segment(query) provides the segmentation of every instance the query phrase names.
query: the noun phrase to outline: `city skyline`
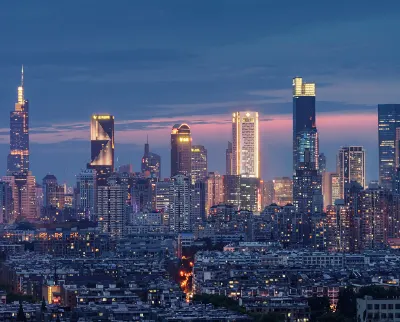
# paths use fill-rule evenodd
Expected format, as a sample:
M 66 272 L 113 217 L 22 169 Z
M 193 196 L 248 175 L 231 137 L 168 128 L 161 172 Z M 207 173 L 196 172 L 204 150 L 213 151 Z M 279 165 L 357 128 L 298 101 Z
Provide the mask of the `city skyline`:
M 133 45 L 125 45 L 120 37 L 114 37 L 115 52 L 105 49 L 94 37 L 86 44 L 71 24 L 74 20 L 85 34 L 94 30 L 83 22 L 89 8 L 84 6 L 79 13 L 60 5 L 69 17 L 64 35 L 67 43 L 73 36 L 75 46 L 71 47 L 72 55 L 63 55 L 64 45 L 56 38 L 51 58 L 42 54 L 49 48 L 39 35 L 38 29 L 46 28 L 57 15 L 30 30 L 11 29 L 4 42 L 9 51 L 2 53 L 0 101 L 4 113 L 13 107 L 20 64 L 25 63 L 26 85 L 26 96 L 30 98 L 31 144 L 31 169 L 39 179 L 49 172 L 55 174 L 60 182 L 74 183 L 75 176 L 88 161 L 88 116 L 96 112 L 112 113 L 116 118 L 116 166 L 132 162 L 135 171 L 139 170 L 143 144 L 148 133 L 154 151 L 163 157 L 163 174 L 169 175 L 168 140 L 164 140 L 172 124 L 187 122 L 193 131 L 193 144 L 203 144 L 209 151 L 226 149 L 226 141 L 230 140 L 229 121 L 230 113 L 236 110 L 247 109 L 260 112 L 261 177 L 267 179 L 291 174 L 291 96 L 290 79 L 298 75 L 318 85 L 316 110 L 321 151 L 327 155 L 329 171 L 333 171 L 338 147 L 346 145 L 363 145 L 367 152 L 367 180 L 378 179 L 377 132 L 377 103 L 397 103 L 396 65 L 392 64 L 399 48 L 390 42 L 398 23 L 390 13 L 390 9 L 372 5 L 361 8 L 351 5 L 338 21 L 337 9 L 328 13 L 317 3 L 313 9 L 325 13 L 324 21 L 305 12 L 310 21 L 301 24 L 295 14 L 298 6 L 288 9 L 287 18 L 277 24 L 276 18 L 266 19 L 262 3 L 253 2 L 245 11 L 237 11 L 239 4 L 231 4 L 226 13 L 227 23 L 232 29 L 239 13 L 244 20 L 253 22 L 246 25 L 246 35 L 237 35 L 234 42 L 228 31 L 220 30 L 208 41 L 200 33 L 197 38 L 200 46 L 193 46 L 192 51 L 170 38 L 163 41 L 157 36 L 146 44 L 142 38 Z M 186 22 L 188 30 L 193 30 L 202 18 L 183 6 L 181 15 L 166 7 L 155 13 L 159 24 L 157 28 L 176 19 L 176 23 L 167 30 L 175 31 Z M 49 11 L 28 5 L 21 11 L 10 5 L 10 17 L 21 14 L 28 23 L 40 17 L 49 17 Z M 0 165 L 5 169 L 8 150 L 8 120 L 0 121 Z M 380 68 L 373 65 L 377 58 L 366 54 L 363 60 L 355 60 L 361 47 L 367 53 L 374 40 L 376 46 L 392 49 L 380 53 Z M 225 154 L 210 156 L 209 169 L 225 173 Z M 145 37 L 149 35 L 149 22 L 125 18 L 126 27 L 140 25 Z M 309 55 L 306 47 L 315 42 L 318 47 L 318 59 Z M 11 40 L 17 38 L 27 45 L 28 51 L 11 45 Z M 142 5 L 141 11 L 145 17 L 154 14 L 151 5 Z M 228 50 L 217 44 L 222 40 L 234 54 L 222 64 Z M 302 40 L 295 57 L 289 54 L 294 47 L 289 39 L 295 43 Z M 82 53 L 91 46 L 94 59 L 89 61 Z M 375 30 L 366 37 L 361 32 L 366 24 Z M 216 14 L 208 13 L 212 26 L 217 27 Z M 340 41 L 328 45 L 324 39 L 340 37 Z M 16 24 L 17 19 L 4 18 L 2 24 Z M 32 55 L 32 41 L 36 41 L 34 48 L 42 48 L 39 53 Z M 218 13 L 223 5 L 217 1 L 212 8 Z M 100 16 L 105 15 L 104 3 L 99 2 Z M 289 32 L 287 27 L 299 22 L 299 27 Z M 361 121 L 355 126 L 351 126 L 355 115 Z M 112 30 L 103 36 L 109 40 L 114 35 Z M 217 125 L 222 135 L 216 136 L 213 130 Z M 199 6 L 199 13 L 207 13 L 206 7 Z M 360 40 L 355 46 L 351 40 L 355 37 Z M 311 23 L 322 28 L 306 28 Z M 237 53 L 235 41 L 239 43 L 241 50 Z M 332 48 L 335 54 L 341 59 L 332 59 Z M 203 61 L 206 69 L 197 68 Z M 278 5 L 277 12 L 285 10 Z M 125 4 L 133 10 L 135 5 Z M 102 26 L 98 32 L 106 32 Z M 253 50 L 259 44 L 261 50 Z M 73 152 L 74 158 L 67 158 Z

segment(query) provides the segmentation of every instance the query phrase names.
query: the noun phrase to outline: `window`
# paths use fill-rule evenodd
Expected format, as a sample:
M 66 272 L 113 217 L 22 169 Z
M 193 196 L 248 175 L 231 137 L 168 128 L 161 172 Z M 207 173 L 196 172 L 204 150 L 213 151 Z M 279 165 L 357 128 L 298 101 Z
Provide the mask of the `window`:
M 393 309 L 393 304 L 388 304 L 388 309 Z
M 393 313 L 389 313 L 388 316 L 389 319 L 393 319 Z
M 372 304 L 368 304 L 367 307 L 368 310 L 372 310 Z
M 375 310 L 379 310 L 379 304 L 375 304 L 374 307 Z
M 395 308 L 397 309 L 400 309 L 400 304 L 395 304 Z
M 386 310 L 387 306 L 386 304 L 381 304 L 381 309 Z

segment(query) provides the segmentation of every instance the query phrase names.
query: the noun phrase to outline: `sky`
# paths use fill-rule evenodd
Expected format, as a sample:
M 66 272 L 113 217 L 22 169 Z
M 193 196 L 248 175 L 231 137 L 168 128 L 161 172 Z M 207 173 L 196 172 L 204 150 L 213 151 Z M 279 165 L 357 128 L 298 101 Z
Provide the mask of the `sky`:
M 400 103 L 400 44 L 398 40 L 400 2 L 395 0 L 380 1 L 321 1 L 215 0 L 193 1 L 181 0 L 139 1 L 123 0 L 113 1 L 93 0 L 45 1 L 2 1 L 0 7 L 0 174 L 5 174 L 9 142 L 9 113 L 14 107 L 22 63 L 25 71 L 25 97 L 30 100 L 31 168 L 39 183 L 48 172 L 56 175 L 60 182 L 74 184 L 76 175 L 90 159 L 90 142 L 89 121 L 92 113 L 111 113 L 116 119 L 115 147 L 116 165 L 132 163 L 134 170 L 139 171 L 144 144 L 148 134 L 151 151 L 162 155 L 162 176 L 170 175 L 169 134 L 174 123 L 187 122 L 192 128 L 193 144 L 202 144 L 208 149 L 209 171 L 225 172 L 225 149 L 231 137 L 231 112 L 254 109 L 260 113 L 261 174 L 264 179 L 291 175 L 292 161 L 292 103 L 291 86 L 293 77 L 300 76 L 307 82 L 315 82 L 317 87 L 317 123 L 320 139 L 320 150 L 326 154 L 328 170 L 334 170 L 338 148 L 347 145 L 363 145 L 367 152 L 367 181 L 378 178 L 377 103 Z

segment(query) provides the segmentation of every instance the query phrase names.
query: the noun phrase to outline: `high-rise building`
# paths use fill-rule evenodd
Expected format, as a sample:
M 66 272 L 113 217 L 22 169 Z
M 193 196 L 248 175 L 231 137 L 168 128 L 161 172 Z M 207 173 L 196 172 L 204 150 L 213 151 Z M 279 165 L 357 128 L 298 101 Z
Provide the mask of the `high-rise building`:
M 133 173 L 133 168 L 132 164 L 123 164 L 125 165 L 120 165 L 118 168 L 118 172 L 121 173 L 127 173 L 129 174 Z
M 58 184 L 57 179 L 54 175 L 50 174 L 49 174 L 44 177 L 42 181 L 43 195 L 43 206 L 46 207 L 58 207 L 57 192 L 58 188 Z
M 171 199 L 170 194 L 173 190 L 171 188 L 172 182 L 170 181 L 160 181 L 155 184 L 155 207 L 156 211 L 162 212 L 164 215 L 164 222 L 168 223 L 169 211 L 169 207 L 170 201 Z
M 344 188 L 345 184 L 354 181 L 358 182 L 362 187 L 366 187 L 365 168 L 365 150 L 360 146 L 351 146 L 347 147 L 343 147 L 339 150 L 338 157 L 338 166 L 340 185 L 340 194 L 341 198 L 344 198 Z
M 17 101 L 15 104 L 15 109 L 10 114 L 10 152 L 7 161 L 7 174 L 11 175 L 14 173 L 27 173 L 29 170 L 29 104 L 28 100 L 25 100 L 24 91 L 24 72 L 22 66 L 21 79 L 21 83 L 18 89 Z
M 273 202 L 280 206 L 284 206 L 287 204 L 293 204 L 293 181 L 291 178 L 287 177 L 277 177 L 273 179 L 274 191 L 274 198 Z
M 13 215 L 13 205 L 12 188 L 9 183 L 4 181 L 0 181 L 0 223 L 8 223 L 12 221 Z
M 191 221 L 191 185 L 190 178 L 180 174 L 175 176 L 171 178 L 170 193 L 169 216 L 169 222 L 170 230 L 177 233 L 190 230 L 192 224 Z
M 208 172 L 208 177 L 206 180 L 206 213 L 208 213 L 210 208 L 215 205 L 219 204 L 224 203 L 224 187 L 223 176 L 221 175 L 217 172 L 210 172 L 209 174 Z
M 126 184 L 123 183 L 120 177 L 116 174 L 111 174 L 107 179 L 106 185 L 102 185 L 97 188 L 97 218 L 99 226 L 103 232 L 110 234 L 114 238 L 118 238 L 123 237 L 126 233 L 125 229 L 128 220 L 126 203 L 128 192 Z
M 206 180 L 208 172 L 207 155 L 207 151 L 205 147 L 201 145 L 193 145 L 191 149 L 191 176 L 192 182 L 193 184 L 199 180 L 203 182 Z
M 97 189 L 96 170 L 92 169 L 87 169 L 80 172 L 77 177 L 77 193 L 78 191 L 77 205 L 78 211 L 83 214 L 83 218 L 91 220 L 95 220 L 96 208 L 97 199 L 96 196 Z
M 322 178 L 318 171 L 318 170 L 311 169 L 304 168 L 306 169 L 299 169 L 297 170 L 293 180 L 293 195 L 294 205 L 297 212 L 302 213 L 318 213 L 322 212 L 323 208 L 322 183 Z
M 228 140 L 228 146 L 226 150 L 226 175 L 232 175 L 233 167 L 233 149 L 232 142 L 229 142 Z
M 378 119 L 379 153 L 379 182 L 382 188 L 388 189 L 392 189 L 392 182 L 395 170 L 396 162 L 396 149 L 395 145 L 396 137 L 396 128 L 400 127 L 400 104 L 380 104 L 378 107 Z
M 181 174 L 185 176 L 189 176 L 191 172 L 191 163 L 192 165 L 191 154 L 192 140 L 190 128 L 187 124 L 175 124 L 172 129 L 171 134 L 171 177 Z
M 223 177 L 224 187 L 224 203 L 230 205 L 232 205 L 237 211 L 240 207 L 240 198 L 241 192 L 240 188 L 241 176 L 239 175 L 226 175 Z
M 192 184 L 191 195 L 190 226 L 190 230 L 193 230 L 194 224 L 203 222 L 206 218 L 206 182 L 199 180 Z
M 310 163 L 312 163 L 314 169 L 318 169 L 318 159 L 319 155 L 318 150 L 318 135 L 316 126 L 315 99 L 316 96 L 315 83 L 304 83 L 301 77 L 297 77 L 293 79 L 293 173 L 295 174 L 296 170 L 300 168 L 300 163 L 304 162 L 305 154 L 305 150 L 309 150 L 310 156 Z
M 323 176 L 327 169 L 326 164 L 326 157 L 324 153 L 320 153 L 319 156 L 318 164 L 319 170 L 322 176 Z
M 149 177 L 158 179 L 158 181 L 161 177 L 161 156 L 155 153 L 150 152 L 150 150 L 148 140 L 144 148 L 144 154 L 142 158 L 141 169 L 142 173 Z
M 133 213 L 136 213 L 146 211 L 152 211 L 153 191 L 153 187 L 156 188 L 151 178 L 140 178 L 134 182 L 132 191 L 132 195 Z
M 240 177 L 240 209 L 255 212 L 260 212 L 259 187 L 259 178 Z
M 13 204 L 14 208 L 13 213 L 13 217 L 11 221 L 22 219 L 30 221 L 37 219 L 36 204 L 36 180 L 34 176 L 33 177 L 30 171 L 26 173 L 21 173 L 3 177 L 3 181 L 8 182 L 12 189 Z
M 274 184 L 273 180 L 263 181 L 264 180 L 260 181 L 260 185 L 261 203 L 261 209 L 262 209 L 270 205 L 274 202 L 275 198 Z M 291 197 L 292 199 L 292 194 Z
M 239 112 L 233 113 L 232 124 L 232 135 L 233 139 L 232 152 L 232 163 L 233 167 L 232 172 L 233 175 L 239 175 L 252 178 L 259 178 L 260 173 L 259 142 L 258 112 L 245 111 L 243 112 Z
M 88 168 L 96 170 L 97 176 L 97 186 L 106 185 L 108 176 L 114 171 L 114 116 L 107 114 L 93 114 L 91 120 L 91 161 L 88 165 Z

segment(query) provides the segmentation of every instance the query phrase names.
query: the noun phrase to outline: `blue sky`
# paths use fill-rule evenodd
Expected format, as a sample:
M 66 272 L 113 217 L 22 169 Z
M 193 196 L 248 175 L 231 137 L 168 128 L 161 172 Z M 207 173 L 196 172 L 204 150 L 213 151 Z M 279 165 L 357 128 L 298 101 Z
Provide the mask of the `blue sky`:
M 5 173 L 8 148 L 9 111 L 13 109 L 21 64 L 25 66 L 26 97 L 30 100 L 31 140 L 31 167 L 39 182 L 48 171 L 63 181 L 73 184 L 75 175 L 89 160 L 89 119 L 93 112 L 110 112 L 116 117 L 116 154 L 119 164 L 130 163 L 138 170 L 145 140 L 148 133 L 152 150 L 163 157 L 163 175 L 169 175 L 169 132 L 174 123 L 185 121 L 192 125 L 194 143 L 206 145 L 209 152 L 209 169 L 225 172 L 225 142 L 230 139 L 230 113 L 236 110 L 255 109 L 262 115 L 262 174 L 266 178 L 291 174 L 291 78 L 299 74 L 307 81 L 317 83 L 317 124 L 320 134 L 320 148 L 328 157 L 328 168 L 334 169 L 336 152 L 341 145 L 363 144 L 367 150 L 367 179 L 377 179 L 377 140 L 376 107 L 378 103 L 399 103 L 400 46 L 398 40 L 400 5 L 398 1 L 373 2 L 357 1 L 237 1 L 233 0 L 179 1 L 73 1 L 68 2 L 42 1 L 1 2 L 0 7 L 0 112 L 0 173 Z

